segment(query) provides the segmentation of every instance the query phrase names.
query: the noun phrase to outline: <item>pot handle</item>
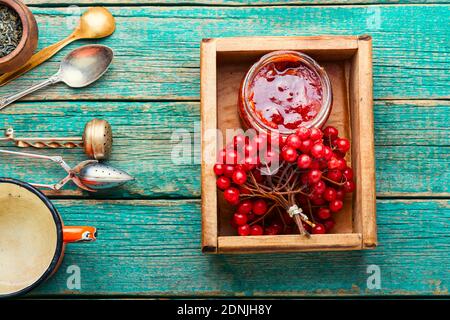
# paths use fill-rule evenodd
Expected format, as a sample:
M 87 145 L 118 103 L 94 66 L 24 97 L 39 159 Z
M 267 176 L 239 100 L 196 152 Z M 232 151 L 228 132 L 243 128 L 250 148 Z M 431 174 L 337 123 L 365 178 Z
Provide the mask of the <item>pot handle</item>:
M 91 242 L 96 240 L 97 233 L 97 229 L 95 227 L 85 226 L 64 226 L 63 229 L 63 242 L 65 243 L 84 242 Z

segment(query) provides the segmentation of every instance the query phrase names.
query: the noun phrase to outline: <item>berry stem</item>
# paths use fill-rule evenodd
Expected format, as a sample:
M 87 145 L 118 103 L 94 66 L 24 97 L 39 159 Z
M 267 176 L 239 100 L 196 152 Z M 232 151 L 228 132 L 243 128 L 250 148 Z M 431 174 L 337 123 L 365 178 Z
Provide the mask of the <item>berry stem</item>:
M 344 184 L 342 183 L 340 183 L 330 179 L 323 175 L 322 174 L 322 179 L 326 180 L 336 185 L 341 186 Z

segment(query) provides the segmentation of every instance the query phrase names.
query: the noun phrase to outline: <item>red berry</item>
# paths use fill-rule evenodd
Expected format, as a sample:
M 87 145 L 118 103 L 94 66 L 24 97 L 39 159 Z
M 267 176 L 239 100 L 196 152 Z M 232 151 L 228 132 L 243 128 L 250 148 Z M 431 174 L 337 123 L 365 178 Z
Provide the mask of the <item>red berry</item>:
M 257 147 L 255 143 L 248 143 L 250 144 L 246 144 L 244 148 L 244 155 L 247 157 L 252 157 L 256 155 L 257 151 Z
M 340 189 L 336 191 L 336 196 L 335 200 L 344 200 L 345 194 L 345 192 L 341 189 Z
M 299 149 L 301 145 L 302 140 L 301 140 L 299 136 L 295 134 L 292 134 L 288 136 L 286 141 L 286 145 L 290 146 L 295 149 Z
M 326 232 L 326 231 L 325 227 L 321 224 L 316 224 L 314 228 L 312 229 L 312 233 L 315 234 L 325 234 Z
M 324 181 L 320 180 L 315 184 L 313 185 L 313 189 L 315 193 L 319 194 L 323 194 L 326 189 L 326 185 Z
M 343 177 L 347 179 L 348 180 L 352 180 L 353 178 L 353 170 L 349 167 L 346 168 L 342 171 Z
M 310 170 L 308 173 L 308 180 L 310 184 L 315 184 L 319 182 L 321 180 L 322 176 L 322 172 L 318 170 Z
M 329 207 L 332 212 L 336 212 L 340 211 L 343 207 L 343 202 L 340 200 L 334 200 L 329 203 Z
M 335 157 L 339 159 L 341 159 L 345 157 L 345 153 L 340 152 L 342 151 L 336 150 L 334 152 Z
M 311 140 L 309 139 L 305 140 L 303 140 L 299 148 L 299 150 L 303 153 L 309 153 L 313 144 Z
M 311 148 L 310 152 L 313 157 L 318 158 L 322 158 L 324 154 L 324 145 L 320 143 L 315 143 Z
M 256 181 L 256 182 L 261 183 L 263 180 L 263 178 L 260 171 L 256 169 L 252 171 L 252 173 Z
M 327 161 L 325 159 L 322 159 L 317 161 L 318 163 L 318 169 L 320 169 L 322 171 L 326 169 L 327 169 Z
M 244 170 L 240 169 L 238 169 L 234 171 L 232 178 L 234 183 L 238 184 L 236 185 L 241 185 L 245 183 L 247 179 L 247 175 Z
M 317 217 L 322 220 L 326 220 L 330 218 L 331 217 L 331 213 L 329 209 L 328 208 L 320 207 L 317 213 Z
M 354 191 L 355 189 L 355 184 L 352 180 L 348 180 L 347 182 L 346 180 L 342 186 L 343 191 L 346 193 L 350 193 Z
M 330 232 L 333 228 L 335 225 L 335 221 L 331 218 L 323 222 L 323 226 L 324 225 L 327 232 Z
M 264 234 L 267 235 L 276 235 L 278 234 L 277 230 L 278 231 L 277 229 L 271 226 L 270 226 L 266 228 L 265 227 Z
M 342 171 L 345 170 L 347 167 L 346 160 L 342 158 L 341 158 L 337 160 L 337 168 L 335 168 Z
M 257 215 L 262 215 L 266 213 L 268 209 L 267 202 L 263 199 L 257 199 L 253 204 L 253 213 Z
M 331 148 L 327 146 L 324 146 L 323 153 L 323 158 L 326 160 L 330 160 L 332 158 L 333 154 L 333 152 Z
M 297 162 L 297 166 L 301 169 L 305 169 L 309 168 L 312 162 L 312 160 L 310 156 L 306 154 L 302 154 L 298 157 Z
M 327 174 L 326 173 L 326 177 L 333 181 L 338 182 L 340 182 L 342 178 L 342 174 L 340 170 L 335 169 L 333 170 L 329 170 Z
M 311 130 L 309 128 L 303 127 L 299 127 L 296 131 L 296 133 L 299 137 L 301 140 L 305 140 L 309 138 L 311 134 Z
M 234 136 L 233 141 L 234 146 L 242 146 L 244 145 L 246 141 L 246 137 L 242 134 L 237 134 L 239 135 Z
M 223 164 L 227 163 L 226 162 L 226 151 L 227 150 L 223 149 L 222 150 L 221 149 L 217 155 L 217 159 L 218 163 Z
M 268 138 L 266 134 L 262 133 L 258 134 L 260 135 L 255 136 L 254 140 L 253 138 L 253 143 L 256 144 L 257 149 L 260 150 L 267 148 L 268 144 Z
M 286 162 L 292 163 L 292 162 L 296 161 L 298 155 L 297 154 L 297 150 L 290 146 L 285 146 L 283 149 L 281 154 L 283 158 Z
M 310 200 L 313 205 L 320 206 L 325 204 L 325 200 L 323 198 L 321 194 L 318 194 L 314 193 L 310 196 Z
M 252 201 L 247 199 L 248 200 L 245 200 L 241 201 L 238 207 L 237 211 L 242 214 L 249 214 L 252 210 L 252 205 L 253 207 Z
M 339 151 L 343 153 L 346 153 L 350 148 L 350 143 L 348 139 L 344 138 L 338 138 L 336 141 L 336 146 Z
M 224 174 L 224 165 L 222 164 L 215 164 L 213 169 L 216 175 L 219 176 L 223 174 Z
M 234 150 L 228 150 L 226 154 L 226 163 L 229 164 L 237 164 L 238 160 L 238 155 L 236 151 Z
M 327 126 L 323 131 L 324 136 L 330 138 L 330 139 L 335 138 L 338 136 L 338 131 L 335 127 L 331 126 Z
M 224 190 L 230 187 L 231 184 L 230 179 L 224 176 L 221 176 L 217 178 L 216 183 L 217 186 L 220 190 Z
M 264 231 L 262 227 L 259 225 L 253 225 L 252 227 L 251 225 L 250 233 L 251 235 L 256 236 L 263 235 Z
M 278 222 L 277 221 L 273 222 L 270 226 L 272 228 L 276 231 L 276 234 L 278 234 L 282 232 L 284 228 L 283 229 L 283 225 L 282 222 Z
M 231 178 L 233 176 L 234 170 L 235 169 L 233 165 L 227 164 L 225 165 L 224 166 L 224 175 L 227 177 Z
M 225 200 L 231 204 L 237 204 L 239 201 L 239 190 L 233 187 L 229 187 L 231 188 L 227 188 L 224 192 L 224 196 Z
M 324 190 L 323 197 L 326 201 L 330 202 L 336 199 L 336 190 L 334 188 L 328 187 Z
M 318 140 L 322 138 L 322 131 L 320 129 L 316 128 L 311 128 L 311 130 L 310 139 L 314 141 Z
M 247 224 L 239 226 L 237 230 L 239 235 L 242 236 L 248 236 L 250 233 L 250 226 Z
M 239 226 L 244 225 L 247 223 L 247 216 L 243 214 L 239 213 L 235 213 L 233 217 L 233 222 L 234 220 L 235 224 Z
M 320 170 L 321 167 L 319 162 L 315 160 L 314 159 L 311 163 L 311 164 L 309 168 L 311 169 Z
M 327 163 L 328 170 L 329 169 L 334 169 L 338 168 L 339 164 L 339 159 L 335 157 L 331 157 L 331 158 Z
M 257 161 L 256 158 L 252 157 L 247 157 L 244 159 L 243 168 L 246 172 L 253 170 L 256 166 Z

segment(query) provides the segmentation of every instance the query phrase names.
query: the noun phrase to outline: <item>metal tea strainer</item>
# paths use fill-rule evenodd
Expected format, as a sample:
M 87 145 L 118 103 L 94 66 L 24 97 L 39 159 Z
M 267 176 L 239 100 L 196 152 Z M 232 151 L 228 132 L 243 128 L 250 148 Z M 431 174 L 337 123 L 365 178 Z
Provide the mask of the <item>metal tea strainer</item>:
M 47 156 L 36 154 L 18 152 L 0 149 L 0 153 L 37 159 L 50 160 L 60 165 L 68 174 L 67 176 L 55 184 L 40 184 L 32 183 L 33 186 L 41 188 L 46 188 L 54 190 L 60 190 L 64 185 L 70 181 L 72 181 L 80 188 L 91 192 L 95 192 L 99 190 L 117 187 L 127 182 L 134 180 L 134 178 L 125 172 L 108 165 L 100 163 L 96 160 L 90 160 L 84 161 L 72 168 L 65 162 L 61 156 Z
M 8 128 L 5 132 L 5 137 L 0 138 L 0 141 L 11 141 L 17 146 L 23 148 L 29 147 L 42 149 L 43 148 L 75 148 L 79 147 L 84 149 L 84 151 L 89 158 L 99 160 L 103 160 L 108 159 L 112 149 L 113 138 L 111 125 L 106 120 L 98 119 L 93 119 L 86 124 L 83 135 L 82 137 L 67 137 L 45 138 L 19 138 L 15 137 L 15 133 L 13 128 Z

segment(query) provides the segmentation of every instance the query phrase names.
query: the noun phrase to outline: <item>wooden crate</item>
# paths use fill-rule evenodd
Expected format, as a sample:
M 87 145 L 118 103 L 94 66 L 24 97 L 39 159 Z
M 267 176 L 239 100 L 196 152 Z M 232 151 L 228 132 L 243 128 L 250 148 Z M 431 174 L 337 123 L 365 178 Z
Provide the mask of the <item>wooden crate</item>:
M 201 110 L 202 132 L 202 248 L 204 253 L 239 253 L 354 250 L 373 248 L 377 245 L 375 195 L 375 173 L 372 87 L 372 40 L 370 36 L 358 36 L 277 37 L 224 38 L 203 39 L 201 46 Z M 215 184 L 216 179 L 213 170 L 217 153 L 215 129 L 240 128 L 241 124 L 238 114 L 238 93 L 241 81 L 248 70 L 262 55 L 275 50 L 297 50 L 312 56 L 325 68 L 331 80 L 333 91 L 333 107 L 331 115 L 327 123 L 336 126 L 342 135 L 348 137 L 353 145 L 347 159 L 354 171 L 356 190 L 346 198 L 344 209 L 335 216 L 336 224 L 332 234 L 314 235 L 309 238 L 299 235 L 256 236 L 238 237 L 228 224 L 233 213 L 231 206 L 225 203 Z

